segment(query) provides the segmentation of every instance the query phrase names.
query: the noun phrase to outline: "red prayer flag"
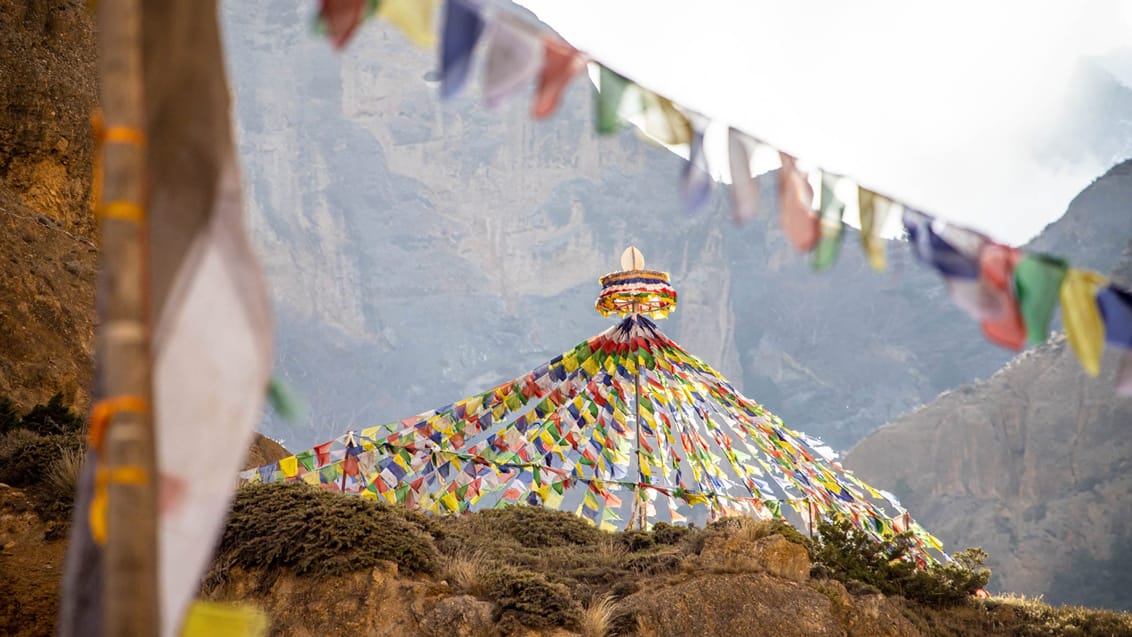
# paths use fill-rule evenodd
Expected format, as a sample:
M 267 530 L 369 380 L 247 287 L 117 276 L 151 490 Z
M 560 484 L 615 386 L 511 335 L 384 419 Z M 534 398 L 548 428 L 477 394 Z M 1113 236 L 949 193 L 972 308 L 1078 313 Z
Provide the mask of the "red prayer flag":
M 364 21 L 364 12 L 366 0 L 321 0 L 320 16 L 326 28 L 328 36 L 334 46 L 340 49 L 346 45 L 358 27 Z
M 796 168 L 795 158 L 785 153 L 779 152 L 782 166 L 779 172 L 779 193 L 780 223 L 786 235 L 797 249 L 802 252 L 809 252 L 815 247 L 820 235 L 820 224 L 819 219 L 812 209 L 813 191 L 804 174 Z
M 988 244 L 980 255 L 980 279 L 987 284 L 988 289 L 999 298 L 1002 311 L 998 317 L 982 321 L 981 326 L 985 336 L 990 341 L 1003 347 L 1017 351 L 1022 349 L 1026 341 L 1026 331 L 1023 319 L 1012 290 L 1013 284 L 1013 269 L 1021 257 L 1019 250 L 996 244 Z
M 579 52 L 573 47 L 560 39 L 549 35 L 543 37 L 544 47 L 544 63 L 539 75 L 537 91 L 531 115 L 538 120 L 548 117 L 555 111 L 566 88 L 575 75 L 584 67 L 585 61 Z

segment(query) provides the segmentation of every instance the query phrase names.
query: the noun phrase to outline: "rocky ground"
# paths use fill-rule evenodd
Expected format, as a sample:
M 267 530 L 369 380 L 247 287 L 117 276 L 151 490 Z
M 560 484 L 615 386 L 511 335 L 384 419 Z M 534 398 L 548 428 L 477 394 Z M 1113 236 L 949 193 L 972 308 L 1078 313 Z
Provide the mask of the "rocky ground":
M 1056 608 L 1019 598 L 963 599 L 948 605 L 932 605 L 882 593 L 861 581 L 833 578 L 820 561 L 813 564 L 807 538 L 779 526 L 730 519 L 696 532 L 662 526 L 649 533 L 607 534 L 568 514 L 524 506 L 441 519 L 298 485 L 257 486 L 241 492 L 201 596 L 207 599 L 256 605 L 269 615 L 272 635 L 314 636 L 363 634 L 417 637 L 553 637 L 733 635 L 816 636 L 1132 635 L 1132 615 L 1070 607 Z M 0 485 L 0 634 L 21 636 L 50 635 L 53 631 L 66 527 L 23 489 Z

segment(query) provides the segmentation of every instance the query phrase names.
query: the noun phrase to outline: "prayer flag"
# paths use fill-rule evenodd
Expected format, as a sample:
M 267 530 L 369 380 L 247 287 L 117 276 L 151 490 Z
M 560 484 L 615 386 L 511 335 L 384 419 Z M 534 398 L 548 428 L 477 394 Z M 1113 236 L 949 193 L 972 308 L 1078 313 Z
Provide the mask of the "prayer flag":
M 484 22 L 477 9 L 469 5 L 466 0 L 448 0 L 445 8 L 443 37 L 441 45 L 440 76 L 440 94 L 442 99 L 452 98 L 462 90 L 470 71 L 472 54 L 484 28 Z
M 488 46 L 484 71 L 485 101 L 489 107 L 495 107 L 501 104 L 503 100 L 525 83 L 534 79 L 543 65 L 544 46 L 540 37 L 522 24 L 503 15 L 493 25 Z

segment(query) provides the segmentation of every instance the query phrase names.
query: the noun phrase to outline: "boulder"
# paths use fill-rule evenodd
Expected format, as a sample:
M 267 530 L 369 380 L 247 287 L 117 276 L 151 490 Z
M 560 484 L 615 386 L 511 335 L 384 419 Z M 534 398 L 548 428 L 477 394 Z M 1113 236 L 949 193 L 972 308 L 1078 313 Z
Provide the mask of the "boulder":
M 708 536 L 699 557 L 700 563 L 707 568 L 734 571 L 761 571 L 779 577 L 797 582 L 805 581 L 809 577 L 810 563 L 808 553 L 804 547 L 788 540 L 783 536 L 775 534 L 752 541 L 741 532 Z

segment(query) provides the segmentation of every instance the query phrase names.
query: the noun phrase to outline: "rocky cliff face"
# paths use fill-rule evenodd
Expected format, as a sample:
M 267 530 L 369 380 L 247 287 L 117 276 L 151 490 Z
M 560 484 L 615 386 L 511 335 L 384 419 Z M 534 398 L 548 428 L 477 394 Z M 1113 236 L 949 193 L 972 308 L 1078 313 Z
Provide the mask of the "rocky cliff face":
M 1100 379 L 1092 379 L 1082 371 L 1064 337 L 1056 337 L 1048 344 L 1018 357 L 989 380 L 946 392 L 927 405 L 884 426 L 860 442 L 849 454 L 845 463 L 870 483 L 890 485 L 908 508 L 950 547 L 981 545 L 989 554 L 993 588 L 1039 595 L 1054 603 L 1083 603 L 1132 610 L 1132 459 L 1132 441 L 1127 434 L 1132 418 L 1132 399 L 1117 397 L 1111 389 L 1119 357 L 1107 351 Z M 1077 199 L 1106 196 L 1132 196 L 1132 177 L 1126 164 L 1109 174 L 1122 176 L 1116 183 L 1106 176 Z M 1112 228 L 1127 239 L 1112 279 L 1127 285 L 1132 281 L 1132 227 Z
M 93 241 L 95 226 L 88 204 L 92 155 L 90 112 L 95 101 L 94 44 L 91 20 L 84 6 L 64 0 L 0 0 L 0 396 L 8 395 L 26 409 L 62 390 L 68 401 L 82 408 L 89 399 L 92 365 L 92 318 L 96 252 Z
M 349 429 L 398 419 L 514 377 L 609 325 L 590 310 L 598 275 L 615 268 L 620 250 L 630 242 L 642 247 L 649 264 L 672 272 L 681 308 L 660 327 L 793 425 L 845 449 L 875 427 L 953 386 L 991 375 L 1009 356 L 982 341 L 976 326 L 950 305 L 937 278 L 894 247 L 891 272 L 875 276 L 862 262 L 855 237 L 847 237 L 841 264 L 820 276 L 786 244 L 773 213 L 739 229 L 730 224 L 722 191 L 707 212 L 689 219 L 679 208 L 675 194 L 680 161 L 627 133 L 611 138 L 594 138 L 589 123 L 590 87 L 579 81 L 551 122 L 530 122 L 525 94 L 496 112 L 478 105 L 478 87 L 450 103 L 439 103 L 433 73 L 435 52 L 418 50 L 380 22 L 366 25 L 341 57 L 310 31 L 310 14 L 280 0 L 227 4 L 224 13 L 253 227 L 271 278 L 279 329 L 279 374 L 310 402 L 310 421 L 293 428 L 271 420 L 265 430 L 297 447 L 327 439 Z M 1117 198 L 1079 204 L 1099 230 L 1088 236 L 1049 230 L 1049 247 L 1075 256 L 1089 254 L 1103 270 L 1122 243 L 1111 227 L 1128 219 Z M 763 180 L 765 210 L 774 210 L 774 181 Z

